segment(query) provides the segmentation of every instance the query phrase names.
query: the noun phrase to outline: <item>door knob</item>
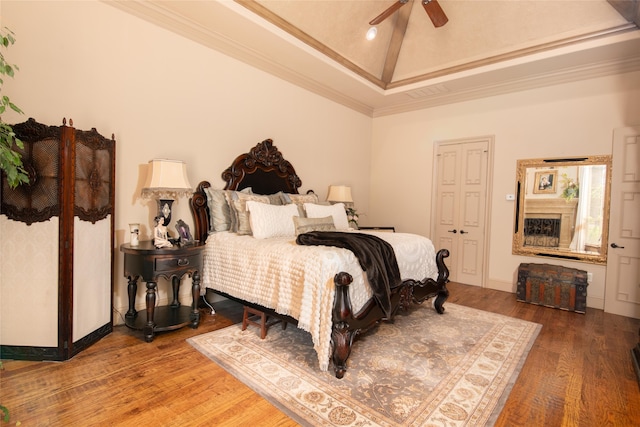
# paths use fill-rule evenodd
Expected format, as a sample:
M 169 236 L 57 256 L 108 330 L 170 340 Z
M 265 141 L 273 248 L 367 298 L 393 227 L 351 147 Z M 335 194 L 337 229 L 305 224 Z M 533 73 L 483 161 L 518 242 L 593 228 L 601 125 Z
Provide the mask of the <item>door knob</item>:
M 463 230 L 460 230 L 460 234 L 467 234 L 470 233 Z
M 615 243 L 611 243 L 610 247 L 611 246 L 613 248 L 619 248 L 623 249 L 624 247 L 625 246 L 620 246 Z
M 451 230 L 448 230 L 448 232 L 456 234 L 457 232 L 457 230 L 455 229 Z

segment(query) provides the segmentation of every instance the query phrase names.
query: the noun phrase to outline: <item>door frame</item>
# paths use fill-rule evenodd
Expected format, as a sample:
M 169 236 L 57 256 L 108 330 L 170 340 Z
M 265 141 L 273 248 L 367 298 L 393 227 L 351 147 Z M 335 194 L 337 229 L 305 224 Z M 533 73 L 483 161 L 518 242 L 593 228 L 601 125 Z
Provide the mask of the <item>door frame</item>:
M 495 135 L 483 135 L 483 136 L 459 138 L 455 139 L 437 140 L 433 141 L 433 158 L 432 177 L 431 200 L 431 217 L 430 232 L 431 236 L 436 236 L 436 227 L 435 220 L 437 216 L 436 208 L 437 194 L 438 164 L 438 152 L 440 146 L 487 141 L 487 146 L 486 193 L 486 199 L 484 217 L 485 238 L 484 238 L 481 283 L 481 288 L 487 287 L 488 273 L 488 268 L 490 264 L 490 249 L 492 198 L 493 192 L 494 158 Z

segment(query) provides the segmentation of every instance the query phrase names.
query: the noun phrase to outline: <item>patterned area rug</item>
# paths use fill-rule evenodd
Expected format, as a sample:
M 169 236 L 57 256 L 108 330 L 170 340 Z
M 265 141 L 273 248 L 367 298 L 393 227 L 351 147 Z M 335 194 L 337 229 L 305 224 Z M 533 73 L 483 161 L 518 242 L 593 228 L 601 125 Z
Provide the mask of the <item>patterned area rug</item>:
M 339 380 L 334 377 L 331 365 L 328 372 L 320 372 L 309 334 L 290 325 L 285 331 L 278 325 L 270 327 L 266 339 L 261 340 L 255 326 L 242 331 L 240 324 L 188 339 L 189 343 L 302 425 L 321 426 L 468 426 L 489 425 L 494 423 L 541 328 L 538 324 L 453 304 L 447 302 L 445 314 L 440 315 L 426 305 L 397 316 L 393 323 L 384 323 L 355 341 L 344 378 Z

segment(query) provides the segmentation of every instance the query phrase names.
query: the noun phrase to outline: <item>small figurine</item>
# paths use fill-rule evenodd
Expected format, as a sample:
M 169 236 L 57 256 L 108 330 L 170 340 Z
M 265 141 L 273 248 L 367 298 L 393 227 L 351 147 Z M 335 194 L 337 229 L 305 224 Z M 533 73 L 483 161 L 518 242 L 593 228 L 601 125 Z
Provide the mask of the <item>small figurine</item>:
M 166 226 L 164 224 L 164 216 L 159 216 L 155 218 L 154 238 L 153 240 L 155 248 L 163 248 L 172 247 L 173 245 L 169 240 Z

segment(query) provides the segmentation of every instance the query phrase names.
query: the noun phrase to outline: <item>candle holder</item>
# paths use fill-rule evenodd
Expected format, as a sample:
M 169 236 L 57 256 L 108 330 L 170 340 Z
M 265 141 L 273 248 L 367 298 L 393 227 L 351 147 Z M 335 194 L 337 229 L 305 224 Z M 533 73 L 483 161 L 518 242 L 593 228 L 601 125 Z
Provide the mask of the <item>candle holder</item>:
M 130 231 L 130 245 L 133 246 L 138 246 L 139 244 L 139 240 L 140 224 L 138 223 L 131 223 L 130 225 L 129 223 Z

